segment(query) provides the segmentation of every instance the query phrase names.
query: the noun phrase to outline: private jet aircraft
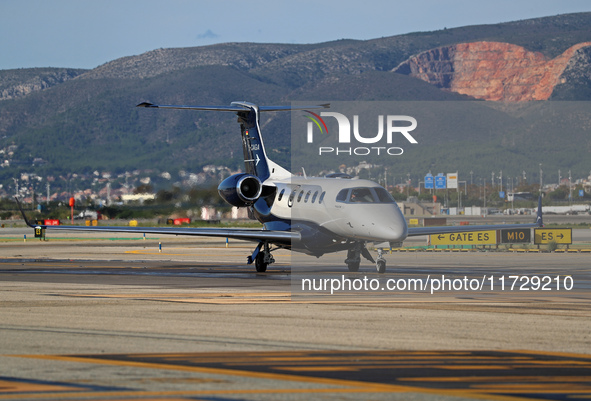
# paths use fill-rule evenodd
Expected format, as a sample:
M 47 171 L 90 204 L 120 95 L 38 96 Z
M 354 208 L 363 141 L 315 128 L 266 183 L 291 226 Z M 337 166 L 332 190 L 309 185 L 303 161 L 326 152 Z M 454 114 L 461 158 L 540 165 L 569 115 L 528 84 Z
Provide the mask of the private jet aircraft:
M 263 229 L 225 229 L 219 228 L 123 227 L 51 226 L 31 224 L 23 213 L 26 223 L 37 230 L 67 230 L 98 231 L 224 237 L 251 241 L 256 243 L 254 250 L 247 260 L 248 264 L 254 263 L 257 272 L 265 272 L 269 264 L 274 262 L 272 250 L 283 248 L 319 257 L 330 252 L 347 251 L 346 264 L 350 271 L 358 271 L 362 256 L 374 264 L 378 272 L 385 273 L 386 261 L 383 256 L 383 248 L 400 244 L 409 236 L 515 228 L 542 227 L 541 205 L 539 200 L 537 220 L 531 224 L 484 225 L 473 226 L 409 228 L 396 202 L 384 188 L 372 181 L 352 178 L 342 174 L 335 174 L 324 177 L 295 176 L 267 157 L 259 124 L 260 113 L 280 111 L 322 109 L 330 105 L 321 105 L 301 107 L 281 106 L 259 106 L 246 102 L 234 102 L 229 106 L 179 106 L 142 103 L 137 106 L 152 109 L 173 109 L 232 112 L 237 115 L 241 130 L 245 167 L 245 172 L 230 176 L 220 183 L 218 190 L 221 197 L 230 205 L 248 208 L 249 214 L 263 224 Z M 378 259 L 374 260 L 366 246 L 369 242 L 376 244 Z

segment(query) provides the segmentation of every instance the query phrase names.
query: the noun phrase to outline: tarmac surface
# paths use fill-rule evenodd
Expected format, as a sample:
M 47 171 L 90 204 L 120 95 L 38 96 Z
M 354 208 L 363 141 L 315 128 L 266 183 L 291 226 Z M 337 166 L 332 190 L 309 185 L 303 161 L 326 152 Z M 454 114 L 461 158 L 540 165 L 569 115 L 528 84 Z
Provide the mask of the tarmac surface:
M 33 240 L 31 229 L 0 229 L 0 399 L 39 400 L 128 400 L 135 399 L 166 400 L 188 399 L 199 400 L 475 400 L 576 400 L 591 399 L 591 253 L 521 254 L 503 252 L 387 253 L 388 273 L 379 276 L 370 262 L 363 261 L 359 273 L 349 273 L 343 263 L 345 254 L 328 255 L 317 260 L 279 250 L 273 253 L 277 262 L 261 275 L 245 262 L 253 247 L 251 243 L 213 239 L 95 234 L 47 234 L 48 241 Z M 376 291 L 300 291 L 304 278 L 377 283 Z M 412 280 L 432 285 L 421 290 L 383 290 L 388 280 Z M 433 291 L 433 281 L 448 278 L 449 289 Z

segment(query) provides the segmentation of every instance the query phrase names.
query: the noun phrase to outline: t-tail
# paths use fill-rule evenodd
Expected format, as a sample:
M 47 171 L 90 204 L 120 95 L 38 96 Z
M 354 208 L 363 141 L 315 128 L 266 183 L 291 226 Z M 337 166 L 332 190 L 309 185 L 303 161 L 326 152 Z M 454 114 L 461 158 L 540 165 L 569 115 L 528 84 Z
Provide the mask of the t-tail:
M 269 179 L 276 179 L 289 178 L 292 174 L 287 170 L 276 163 L 269 159 L 266 153 L 259 122 L 261 112 L 301 110 L 328 108 L 328 104 L 308 106 L 258 106 L 255 104 L 247 102 L 232 102 L 230 106 L 185 106 L 163 105 L 156 105 L 149 103 L 141 103 L 136 107 L 179 109 L 213 111 L 226 111 L 235 112 L 238 117 L 238 123 L 240 124 L 245 167 L 246 174 L 257 177 L 262 183 Z

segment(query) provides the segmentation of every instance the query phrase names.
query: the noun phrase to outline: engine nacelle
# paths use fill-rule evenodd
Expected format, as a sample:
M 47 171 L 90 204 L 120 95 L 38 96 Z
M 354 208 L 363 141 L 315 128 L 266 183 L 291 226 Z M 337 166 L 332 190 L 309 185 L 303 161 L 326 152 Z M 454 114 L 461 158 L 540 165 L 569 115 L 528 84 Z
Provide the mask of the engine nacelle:
M 253 204 L 260 196 L 262 191 L 262 184 L 258 177 L 244 173 L 233 175 L 227 178 L 219 184 L 218 191 L 221 197 L 228 203 L 233 206 L 242 207 Z

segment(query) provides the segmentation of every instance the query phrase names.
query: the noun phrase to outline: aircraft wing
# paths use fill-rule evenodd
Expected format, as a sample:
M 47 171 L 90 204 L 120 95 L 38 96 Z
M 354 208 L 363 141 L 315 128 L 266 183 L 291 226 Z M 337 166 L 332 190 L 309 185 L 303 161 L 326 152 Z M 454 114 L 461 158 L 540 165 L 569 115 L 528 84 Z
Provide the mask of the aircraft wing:
M 408 237 L 413 236 L 442 234 L 466 232 L 495 230 L 508 229 L 531 228 L 536 228 L 543 227 L 542 206 L 542 199 L 540 195 L 538 202 L 538 206 L 537 215 L 535 223 L 525 224 L 503 224 L 481 225 L 451 226 L 420 227 L 408 228 Z
M 69 226 L 65 225 L 55 226 L 48 226 L 31 224 L 30 226 L 34 228 L 40 227 L 54 231 L 87 231 L 112 232 L 145 234 L 172 235 L 207 236 L 212 237 L 220 237 L 254 241 L 258 242 L 263 241 L 280 242 L 284 242 L 296 241 L 300 239 L 300 234 L 296 232 L 253 229 L 234 229 L 230 228 L 224 229 L 217 228 L 165 227 L 131 227 L 119 226 Z
M 257 242 L 268 241 L 285 244 L 294 241 L 299 241 L 301 237 L 299 232 L 253 229 L 223 228 L 202 228 L 180 227 L 138 227 L 116 226 L 78 226 L 68 225 L 52 226 L 33 224 L 27 218 L 17 198 L 17 204 L 26 224 L 33 228 L 39 228 L 48 229 L 54 231 L 84 231 L 107 232 L 134 233 L 138 234 L 179 235 L 221 237 L 253 241 Z

